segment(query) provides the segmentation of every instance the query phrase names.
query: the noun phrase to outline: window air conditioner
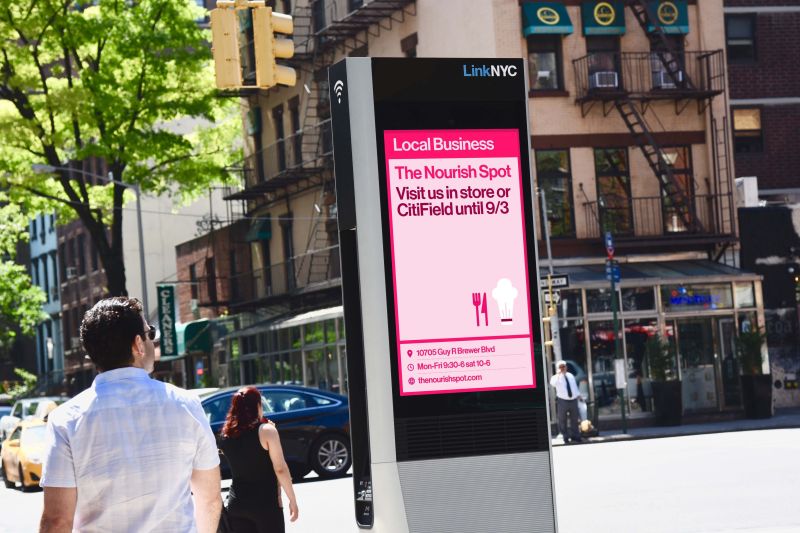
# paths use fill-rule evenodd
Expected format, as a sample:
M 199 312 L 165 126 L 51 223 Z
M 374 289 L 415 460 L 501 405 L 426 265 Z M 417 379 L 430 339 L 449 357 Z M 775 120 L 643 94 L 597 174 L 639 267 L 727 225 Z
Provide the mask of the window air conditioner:
M 68 280 L 77 277 L 77 268 L 75 267 L 66 267 L 66 277 Z
M 675 81 L 683 82 L 683 72 L 679 70 L 676 74 L 675 79 L 666 71 L 660 71 L 654 73 L 654 82 L 655 88 L 664 89 L 673 89 L 677 88 Z
M 593 73 L 590 78 L 590 88 L 616 88 L 619 86 L 618 81 L 618 73 L 614 71 L 602 71 Z

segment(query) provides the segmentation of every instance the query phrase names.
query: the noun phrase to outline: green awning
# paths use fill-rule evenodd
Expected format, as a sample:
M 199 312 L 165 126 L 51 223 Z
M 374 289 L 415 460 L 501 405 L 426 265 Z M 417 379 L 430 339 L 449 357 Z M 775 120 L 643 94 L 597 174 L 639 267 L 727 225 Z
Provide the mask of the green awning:
M 583 34 L 587 36 L 592 35 L 622 35 L 626 33 L 624 3 L 621 1 L 587 1 L 582 4 L 582 12 Z
M 251 225 L 245 237 L 246 242 L 251 242 L 265 240 L 271 238 L 271 220 L 268 218 L 256 218 Z
M 571 34 L 573 31 L 573 27 L 565 6 L 563 4 L 555 2 L 530 2 L 522 5 L 523 33 L 525 37 L 532 35 L 551 34 Z
M 212 322 L 207 319 L 200 319 L 187 323 L 183 333 L 184 341 L 185 353 L 190 353 L 199 352 L 210 353 L 212 348 L 211 331 Z
M 648 3 L 648 10 L 651 19 L 658 21 L 658 25 L 666 34 L 689 34 L 689 28 L 688 5 L 687 0 L 650 0 Z M 648 26 L 648 32 L 654 32 L 656 28 L 652 24 Z

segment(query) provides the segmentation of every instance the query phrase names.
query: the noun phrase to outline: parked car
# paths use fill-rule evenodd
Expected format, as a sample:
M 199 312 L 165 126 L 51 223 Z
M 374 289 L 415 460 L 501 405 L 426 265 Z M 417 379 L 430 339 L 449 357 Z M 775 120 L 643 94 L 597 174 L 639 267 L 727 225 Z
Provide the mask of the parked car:
M 349 410 L 347 397 L 334 393 L 306 387 L 289 385 L 255 385 L 261 394 L 264 415 L 274 422 L 279 430 L 284 456 L 294 479 L 300 479 L 313 470 L 321 477 L 327 478 L 344 476 L 350 467 L 352 461 L 349 429 Z M 223 389 L 200 396 L 201 402 L 215 435 L 218 439 L 230 406 L 233 394 L 237 391 L 239 387 Z M 222 477 L 231 477 L 227 461 L 221 456 Z
M 52 396 L 48 397 L 40 397 L 19 399 L 14 404 L 10 414 L 0 418 L 0 441 L 5 440 L 12 430 L 20 421 L 33 418 L 40 403 L 51 401 L 58 405 L 68 400 L 67 397 Z
M 4 417 L 5 416 L 10 415 L 12 409 L 11 406 L 0 406 L 0 418 Z
M 20 483 L 22 490 L 25 491 L 38 486 L 42 472 L 42 462 L 45 446 L 46 424 L 42 419 L 30 419 L 18 423 L 4 442 L 0 454 L 0 469 L 6 488 L 14 488 L 16 483 Z

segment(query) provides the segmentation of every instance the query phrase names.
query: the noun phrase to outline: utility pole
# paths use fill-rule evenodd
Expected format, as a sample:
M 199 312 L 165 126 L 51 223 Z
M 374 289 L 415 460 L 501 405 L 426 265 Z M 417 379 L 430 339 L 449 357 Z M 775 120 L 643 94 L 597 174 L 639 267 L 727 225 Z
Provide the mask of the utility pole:
M 549 273 L 548 276 L 548 290 L 549 300 L 547 308 L 550 325 L 550 336 L 552 355 L 552 362 L 558 361 L 562 359 L 560 340 L 560 329 L 558 317 L 558 307 L 556 304 L 552 288 L 553 265 L 550 235 L 549 221 L 547 215 L 547 204 L 545 191 L 541 188 L 540 193 L 542 206 L 543 220 L 543 225 L 548 256 Z

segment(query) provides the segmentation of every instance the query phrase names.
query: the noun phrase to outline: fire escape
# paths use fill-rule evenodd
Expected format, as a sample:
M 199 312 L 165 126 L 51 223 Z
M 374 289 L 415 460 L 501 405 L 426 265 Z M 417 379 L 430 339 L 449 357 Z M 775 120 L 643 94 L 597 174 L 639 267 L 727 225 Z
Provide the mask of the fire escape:
M 614 110 L 619 114 L 659 183 L 663 205 L 669 205 L 671 214 L 679 219 L 682 232 L 671 236 L 709 245 L 708 252 L 717 261 L 735 240 L 730 168 L 731 156 L 727 133 L 727 116 L 723 116 L 721 125 L 713 115 L 712 100 L 725 92 L 724 54 L 722 50 L 694 52 L 679 50 L 668 37 L 650 9 L 648 0 L 627 0 L 626 4 L 648 37 L 651 47 L 651 52 L 614 54 L 618 73 L 590 73 L 593 54 L 573 61 L 578 85 L 577 100 L 585 117 L 595 104 L 600 103 L 606 116 Z M 660 100 L 674 100 L 676 114 L 681 114 L 692 101 L 696 101 L 699 115 L 709 111 L 712 134 L 713 183 L 709 183 L 709 195 L 703 199 L 706 205 L 699 205 L 692 191 L 678 180 L 666 152 L 657 139 L 658 135 L 644 117 L 651 103 Z M 597 237 L 605 230 L 595 211 L 599 229 Z
M 315 295 L 327 288 L 338 288 L 340 280 L 329 93 L 327 68 L 345 56 L 367 55 L 367 42 L 370 37 L 376 38 L 416 13 L 414 0 L 310 0 L 306 3 L 296 2 L 293 11 L 295 53 L 289 64 L 298 71 L 298 86 L 302 89 L 299 96 L 298 123 L 291 124 L 293 131 L 244 159 L 238 171 L 241 177 L 242 189 L 227 195 L 226 200 L 242 202 L 244 212 L 250 215 L 266 203 L 273 203 L 310 190 L 319 190 L 312 213 L 296 214 L 303 217 L 310 216 L 311 222 L 305 248 L 284 265 L 272 265 L 273 287 L 260 292 L 255 282 L 254 303 L 276 303 L 302 294 L 305 306 L 313 306 Z M 274 282 L 276 270 L 285 270 L 292 279 L 283 285 Z M 241 92 L 232 96 L 247 96 L 258 92 Z M 268 93 L 276 94 L 287 89 L 273 88 Z

